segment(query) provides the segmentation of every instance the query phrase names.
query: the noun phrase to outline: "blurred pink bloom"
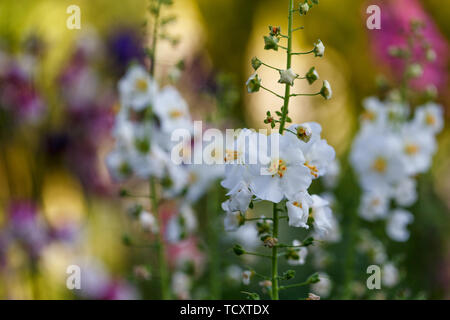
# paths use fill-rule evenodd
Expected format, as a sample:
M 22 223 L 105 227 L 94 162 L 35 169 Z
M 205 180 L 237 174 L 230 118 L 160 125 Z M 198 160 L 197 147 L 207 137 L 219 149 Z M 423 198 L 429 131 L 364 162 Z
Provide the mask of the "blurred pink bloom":
M 432 62 L 425 62 L 423 76 L 413 81 L 412 84 L 415 88 L 423 90 L 428 85 L 432 84 L 439 90 L 445 90 L 448 78 L 447 74 L 448 56 L 449 47 L 444 37 L 440 32 L 432 19 L 424 10 L 419 1 L 415 0 L 376 0 L 369 3 L 379 5 L 381 9 L 381 30 L 370 30 L 371 42 L 372 50 L 382 62 L 387 64 L 398 79 L 401 77 L 404 69 L 404 62 L 400 59 L 391 57 L 388 53 L 388 48 L 393 45 L 397 46 L 406 47 L 407 43 L 407 36 L 410 29 L 410 22 L 416 20 L 422 21 L 425 25 L 422 31 L 425 38 L 430 44 L 436 55 L 436 60 Z M 424 61 L 425 51 L 418 46 L 414 50 L 414 59 Z

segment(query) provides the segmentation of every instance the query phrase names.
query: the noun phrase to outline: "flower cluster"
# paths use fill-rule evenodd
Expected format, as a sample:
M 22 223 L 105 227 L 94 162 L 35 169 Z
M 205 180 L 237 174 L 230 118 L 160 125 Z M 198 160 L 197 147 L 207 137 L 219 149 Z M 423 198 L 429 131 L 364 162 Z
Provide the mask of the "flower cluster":
M 413 216 L 405 210 L 397 210 L 390 212 L 390 201 L 393 200 L 399 207 L 409 207 L 417 200 L 415 176 L 428 170 L 431 164 L 433 156 L 436 150 L 436 134 L 440 132 L 443 126 L 442 109 L 438 104 L 430 103 L 417 107 L 411 120 L 407 118 L 408 106 L 395 102 L 383 102 L 375 98 L 368 98 L 364 104 L 365 111 L 361 117 L 361 129 L 354 141 L 351 154 L 351 162 L 359 177 L 361 185 L 364 191 L 359 212 L 364 219 L 371 221 L 378 219 L 388 219 L 386 232 L 390 238 L 396 241 L 406 241 L 409 237 L 409 232 L 404 228 L 413 221 Z
M 221 184 L 227 191 L 228 199 L 222 203 L 222 209 L 226 212 L 225 229 L 229 231 L 246 229 L 243 237 L 245 248 L 238 244 L 232 249 L 236 255 L 254 255 L 272 259 L 272 279 L 263 277 L 265 281 L 260 282 L 263 292 L 269 294 L 272 299 L 279 299 L 278 291 L 289 287 L 316 283 L 320 280 L 317 274 L 301 284 L 289 286 L 279 286 L 278 280 L 291 280 L 296 272 L 290 269 L 280 276 L 277 269 L 278 256 L 284 256 L 290 265 L 304 265 L 308 252 L 307 247 L 313 244 L 314 238 L 310 237 L 302 241 L 295 240 L 291 245 L 282 243 L 278 237 L 279 221 L 283 218 L 287 218 L 289 226 L 308 229 L 312 226 L 315 238 L 324 239 L 337 225 L 327 200 L 317 195 L 310 195 L 308 190 L 313 181 L 326 174 L 328 169 L 335 159 L 335 151 L 321 136 L 322 126 L 315 122 L 286 125 L 292 122 L 288 111 L 290 98 L 301 96 L 313 96 L 320 95 L 327 100 L 332 97 L 332 90 L 328 82 L 324 80 L 320 90 L 315 93 L 290 93 L 296 79 L 304 79 L 311 85 L 320 77 L 313 66 L 302 78 L 292 67 L 292 57 L 307 54 L 314 54 L 317 58 L 324 55 L 325 47 L 320 39 L 309 52 L 292 52 L 293 32 L 303 28 L 293 29 L 293 15 L 296 11 L 303 17 L 317 1 L 305 1 L 299 4 L 298 9 L 294 9 L 294 0 L 289 0 L 289 17 L 287 34 L 283 34 L 280 27 L 269 26 L 269 35 L 264 36 L 264 49 L 277 51 L 281 49 L 287 52 L 286 68 L 282 69 L 271 66 L 254 57 L 251 62 L 255 73 L 251 75 L 246 84 L 248 93 L 254 93 L 262 89 L 281 99 L 283 103 L 279 111 L 275 111 L 276 117 L 268 110 L 264 122 L 273 129 L 279 124 L 279 129 L 268 134 L 247 129 L 242 129 L 235 135 L 231 142 L 227 141 L 224 153 L 225 176 Z M 285 94 L 281 95 L 265 87 L 256 71 L 262 66 L 275 70 L 279 73 L 278 83 L 285 85 Z M 251 219 L 246 215 L 247 209 L 254 209 L 254 203 L 268 201 L 273 204 L 273 215 L 270 219 L 263 216 Z M 255 247 L 254 237 L 259 235 L 262 246 L 272 249 L 272 256 L 246 251 L 250 246 Z M 242 273 L 244 284 L 249 284 L 252 276 L 257 274 L 252 270 L 248 270 Z M 248 293 L 251 299 L 259 297 L 256 293 Z M 287 48 L 280 44 L 281 40 L 287 40 Z M 278 253 L 278 248 L 285 249 L 283 253 Z M 256 224 L 247 222 L 251 220 L 258 220 Z M 279 213 L 286 213 L 281 218 Z
M 171 198 L 184 194 L 191 202 L 198 199 L 208 187 L 222 173 L 215 167 L 210 171 L 206 166 L 192 165 L 177 165 L 171 159 L 171 151 L 175 145 L 171 140 L 171 133 L 177 129 L 184 129 L 188 132 L 193 132 L 193 125 L 187 104 L 175 87 L 169 86 L 160 89 L 157 83 L 141 65 L 132 65 L 119 83 L 119 90 L 121 107 L 116 117 L 113 133 L 115 140 L 115 147 L 107 157 L 106 162 L 112 176 L 119 182 L 134 177 L 142 180 L 146 180 L 152 177 L 161 181 L 164 189 L 164 197 Z M 184 160 L 191 157 L 191 140 L 189 144 L 180 150 L 180 154 Z M 198 145 L 192 140 L 193 149 Z
M 222 204 L 223 209 L 227 212 L 226 223 L 226 229 L 233 229 L 239 227 L 245 220 L 245 213 L 253 202 L 266 200 L 275 203 L 286 202 L 287 210 L 289 217 L 289 225 L 295 227 L 309 228 L 308 219 L 313 216 L 315 229 L 321 234 L 325 234 L 330 228 L 330 213 L 327 201 L 316 195 L 309 195 L 308 189 L 313 180 L 325 174 L 329 165 L 335 157 L 334 149 L 321 137 L 321 126 L 317 123 L 311 122 L 302 124 L 294 124 L 287 128 L 285 134 L 281 135 L 277 132 L 271 134 L 267 136 L 248 129 L 241 130 L 232 148 L 226 150 L 226 171 L 222 186 L 228 190 L 229 199 Z M 246 159 L 250 159 L 256 153 L 260 161 L 256 164 L 246 164 Z M 276 140 L 279 144 L 277 152 L 269 152 Z

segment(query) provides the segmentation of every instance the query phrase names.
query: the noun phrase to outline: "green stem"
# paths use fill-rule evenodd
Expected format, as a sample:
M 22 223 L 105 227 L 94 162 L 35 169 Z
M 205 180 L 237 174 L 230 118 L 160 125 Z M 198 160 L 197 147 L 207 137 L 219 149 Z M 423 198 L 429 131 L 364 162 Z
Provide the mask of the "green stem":
M 158 36 L 159 19 L 161 6 L 161 2 L 159 0 L 158 5 L 154 18 L 153 35 L 152 43 L 151 56 L 151 61 L 150 74 L 153 78 L 155 72 L 156 60 L 156 52 Z
M 279 249 L 275 245 L 272 249 L 272 275 L 271 273 L 272 279 L 272 299 L 274 300 L 279 300 L 278 289 L 278 255 L 277 250 Z M 273 205 L 273 237 L 276 238 L 278 237 L 278 223 L 279 221 L 278 216 L 278 212 L 277 207 L 275 202 Z
M 208 209 L 207 211 L 208 231 L 207 229 L 208 235 L 209 263 L 209 277 L 210 297 L 212 300 L 216 300 L 220 299 L 221 295 L 220 267 L 219 246 L 219 231 L 216 223 L 218 216 L 217 217 L 218 212 L 217 203 L 219 202 L 218 195 L 218 191 L 215 187 L 210 191 L 210 196 L 207 200 Z
M 290 55 L 304 55 L 309 54 L 314 52 L 314 49 L 311 50 L 306 52 L 301 52 L 293 53 Z
M 253 252 L 249 252 L 245 251 L 244 254 L 249 255 L 251 255 L 261 257 L 268 258 L 272 259 L 272 256 L 258 253 Z
M 290 285 L 282 286 L 280 286 L 279 289 L 280 290 L 288 289 L 291 288 L 304 286 L 309 284 L 309 282 L 307 281 L 304 282 Z
M 272 290 L 272 294 L 271 296 L 273 300 L 279 300 L 278 273 L 278 247 L 274 246 L 272 249 Z M 288 28 L 288 45 L 286 49 L 287 53 L 286 70 L 291 69 L 292 36 L 293 32 L 292 24 L 293 26 L 293 0 L 289 0 Z M 284 103 L 282 111 L 282 115 L 280 120 L 280 124 L 279 133 L 283 134 L 285 127 L 286 120 L 288 115 L 288 110 L 290 95 L 290 90 L 291 86 L 288 84 L 285 85 Z M 279 218 L 277 206 L 274 202 L 273 207 L 273 238 L 278 239 Z
M 284 100 L 286 98 L 282 96 L 267 88 L 261 85 L 260 88 L 261 88 L 271 93 L 279 98 Z
M 287 55 L 286 70 L 291 68 L 292 39 L 292 35 L 293 31 L 292 32 L 293 17 L 292 13 L 293 7 L 293 0 L 289 0 L 289 7 L 288 30 L 288 40 Z M 288 84 L 286 84 L 285 88 L 284 103 L 280 123 L 279 134 L 283 134 L 288 113 L 289 100 L 290 96 L 290 90 L 291 86 Z
M 170 298 L 168 268 L 166 256 L 166 252 L 165 243 L 163 237 L 163 231 L 162 233 L 163 225 L 161 215 L 158 209 L 158 203 L 156 191 L 156 187 L 155 178 L 151 177 L 150 180 L 150 190 L 152 206 L 153 211 L 157 218 L 158 222 L 159 229 L 158 236 L 158 243 L 157 247 L 159 263 L 159 270 L 161 282 L 161 295 L 163 300 L 169 300 Z
M 277 71 L 281 71 L 281 69 L 274 67 L 265 63 L 261 61 L 261 64 L 267 67 Z
M 321 92 L 316 92 L 318 93 L 303 93 L 293 94 L 289 95 L 292 97 L 301 96 L 316 96 L 321 94 Z

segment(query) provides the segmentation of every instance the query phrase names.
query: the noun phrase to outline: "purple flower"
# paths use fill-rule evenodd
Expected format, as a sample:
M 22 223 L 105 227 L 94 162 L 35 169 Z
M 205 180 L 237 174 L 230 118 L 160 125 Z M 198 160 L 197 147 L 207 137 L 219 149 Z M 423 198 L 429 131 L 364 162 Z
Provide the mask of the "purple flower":
M 24 122 L 34 122 L 42 118 L 43 113 L 46 108 L 33 83 L 29 76 L 19 67 L 13 64 L 0 80 L 0 106 L 4 108 L 13 115 L 16 121 Z
M 21 242 L 31 258 L 36 259 L 39 257 L 42 250 L 48 242 L 48 235 L 46 226 L 38 218 L 38 212 L 35 204 L 26 200 L 21 201 L 15 201 L 10 204 L 9 209 L 9 225 L 12 236 Z

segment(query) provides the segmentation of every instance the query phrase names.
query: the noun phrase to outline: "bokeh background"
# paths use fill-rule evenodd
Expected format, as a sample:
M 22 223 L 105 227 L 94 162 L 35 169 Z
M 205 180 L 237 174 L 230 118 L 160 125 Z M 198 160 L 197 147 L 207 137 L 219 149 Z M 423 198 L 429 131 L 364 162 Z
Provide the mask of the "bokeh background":
M 145 0 L 116 1 L 96 0 L 2 0 L 0 4 L 0 227 L 0 299 L 59 299 L 79 297 L 65 287 L 67 264 L 87 264 L 91 274 L 110 288 L 109 295 L 100 297 L 93 295 L 80 298 L 158 298 L 158 290 L 152 283 L 138 280 L 133 267 L 156 258 L 144 248 L 129 248 L 123 244 L 123 235 L 133 229 L 126 215 L 127 201 L 118 197 L 119 186 L 112 182 L 104 165 L 104 158 L 113 143 L 109 133 L 117 106 L 116 84 L 131 61 L 145 61 L 144 48 L 149 41 Z M 284 59 L 273 52 L 263 50 L 262 39 L 269 25 L 279 25 L 285 29 L 287 0 L 176 0 L 172 10 L 179 18 L 168 29 L 180 39 L 177 48 L 165 42 L 158 50 L 157 77 L 168 83 L 176 71 L 172 68 L 182 58 L 185 66 L 177 85 L 190 106 L 194 119 L 211 119 L 220 111 L 228 127 L 264 127 L 263 119 L 266 110 L 274 110 L 278 107 L 270 94 L 247 95 L 244 83 L 252 71 L 250 61 L 255 54 L 270 65 L 282 66 Z M 353 210 L 359 201 L 357 181 L 347 163 L 349 149 L 356 131 L 363 98 L 379 93 L 378 74 L 395 81 L 396 69 L 381 54 L 388 47 L 379 33 L 383 31 L 366 29 L 366 7 L 381 1 L 339 1 L 323 0 L 313 13 L 295 23 L 304 25 L 305 31 L 297 32 L 294 47 L 306 51 L 319 37 L 326 46 L 326 56 L 320 60 L 309 57 L 296 58 L 297 72 L 306 72 L 313 63 L 333 86 L 334 96 L 330 102 L 309 98 L 295 100 L 291 109 L 293 122 L 318 121 L 324 128 L 324 136 L 335 149 L 342 163 L 341 179 L 336 194 L 339 201 L 343 241 L 335 246 L 335 260 L 330 274 L 335 282 L 335 299 L 348 297 L 347 279 L 351 278 L 364 284 L 366 278 L 359 278 L 364 265 L 353 256 L 354 239 L 345 235 L 359 223 Z M 410 15 L 412 8 L 419 8 L 433 26 L 440 49 L 438 59 L 441 63 L 431 79 L 439 90 L 438 101 L 445 107 L 446 127 L 438 137 L 439 149 L 430 172 L 420 177 L 418 202 L 412 209 L 416 217 L 408 244 L 395 245 L 390 249 L 403 255 L 408 288 L 429 298 L 450 298 L 450 156 L 448 57 L 450 2 L 435 0 L 411 1 L 401 0 L 391 19 Z M 39 217 L 26 227 L 27 242 L 4 245 L 6 230 L 12 228 L 11 224 L 24 224 L 36 213 Z M 71 3 L 81 7 L 81 30 L 66 29 L 67 8 Z M 238 288 L 224 284 L 223 298 L 242 298 Z M 261 72 L 265 83 L 276 83 L 276 74 Z M 225 242 L 223 259 L 231 261 L 235 258 Z M 217 96 L 224 96 L 226 111 L 218 107 Z M 200 277 L 197 297 L 202 297 L 203 284 Z M 201 206 L 199 212 L 208 213 Z

